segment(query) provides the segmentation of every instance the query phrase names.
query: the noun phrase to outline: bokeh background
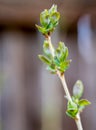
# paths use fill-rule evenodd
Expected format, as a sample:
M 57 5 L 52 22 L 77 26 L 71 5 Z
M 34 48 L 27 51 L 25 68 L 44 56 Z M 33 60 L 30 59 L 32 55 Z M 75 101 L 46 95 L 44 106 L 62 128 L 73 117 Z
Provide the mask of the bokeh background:
M 58 4 L 58 9 L 61 15 L 60 23 L 55 32 L 52 36 L 52 40 L 55 47 L 59 41 L 64 41 L 67 46 L 68 46 L 69 50 L 70 57 L 72 61 L 70 68 L 65 74 L 68 86 L 72 95 L 72 88 L 77 79 L 81 79 L 84 84 L 84 93 L 83 98 L 87 98 L 92 104 L 86 108 L 82 114 L 81 114 L 84 130 L 96 130 L 96 1 L 94 0 L 0 0 L 0 124 L 1 130 L 77 130 L 74 120 L 73 120 L 66 116 L 65 112 L 66 110 L 66 105 L 67 101 L 64 97 L 65 94 L 60 81 L 56 75 L 52 75 L 46 70 L 44 65 L 42 64 L 37 55 L 42 53 L 42 48 L 44 37 L 36 30 L 35 24 L 39 24 L 39 16 L 40 12 L 46 8 L 50 8 L 54 4 Z

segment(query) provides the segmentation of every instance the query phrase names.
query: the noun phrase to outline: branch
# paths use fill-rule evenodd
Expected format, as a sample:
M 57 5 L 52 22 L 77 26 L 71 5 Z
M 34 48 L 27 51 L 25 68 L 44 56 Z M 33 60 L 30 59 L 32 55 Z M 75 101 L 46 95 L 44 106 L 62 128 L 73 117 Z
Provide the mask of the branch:
M 67 86 L 64 74 L 65 73 L 61 74 L 61 72 L 57 70 L 57 74 L 60 79 L 63 86 L 64 90 L 66 94 L 66 96 L 68 100 L 68 101 L 73 102 L 69 91 Z M 83 130 L 82 123 L 81 122 L 80 115 L 78 112 L 75 118 L 75 120 L 78 130 Z M 53 57 L 54 57 L 55 53 L 54 55 L 54 49 L 52 45 L 51 38 L 49 35 L 46 39 L 48 41 L 50 50 Z

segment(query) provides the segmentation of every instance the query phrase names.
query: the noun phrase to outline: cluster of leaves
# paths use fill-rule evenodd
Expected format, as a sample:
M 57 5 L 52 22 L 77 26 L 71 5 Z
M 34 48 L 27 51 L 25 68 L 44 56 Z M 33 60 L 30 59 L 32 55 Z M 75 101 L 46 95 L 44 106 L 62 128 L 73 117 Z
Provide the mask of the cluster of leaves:
M 73 88 L 73 91 L 72 102 L 68 101 L 67 109 L 66 114 L 72 118 L 75 118 L 77 114 L 78 113 L 82 112 L 82 111 L 85 107 L 86 106 L 90 104 L 90 102 L 89 101 L 85 99 L 81 99 L 81 97 L 83 93 L 83 88 L 84 90 L 83 84 L 79 79 L 75 84 Z
M 41 33 L 46 36 L 47 36 L 52 32 L 53 32 L 55 28 L 58 24 L 60 18 L 60 14 L 61 13 L 57 12 L 57 6 L 55 5 L 53 5 L 49 10 L 45 9 L 42 13 L 41 11 L 40 18 L 40 22 L 41 26 L 36 25 L 36 26 Z
M 62 73 L 66 71 L 68 68 L 70 64 L 70 61 L 72 61 L 67 59 L 68 55 L 68 49 L 64 44 L 63 42 L 59 42 L 58 48 L 55 50 L 54 51 L 54 56 L 52 56 L 52 53 L 51 55 L 49 44 L 47 40 L 45 40 L 43 46 L 44 55 L 39 55 L 39 57 L 43 62 L 47 64 L 47 68 L 51 73 L 55 74 L 57 71 L 58 70 Z

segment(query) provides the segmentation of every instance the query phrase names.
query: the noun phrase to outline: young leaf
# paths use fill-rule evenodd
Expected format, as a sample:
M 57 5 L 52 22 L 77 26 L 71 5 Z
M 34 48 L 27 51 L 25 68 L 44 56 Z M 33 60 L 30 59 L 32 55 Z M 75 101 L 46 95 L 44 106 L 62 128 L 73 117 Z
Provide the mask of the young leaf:
M 65 44 L 64 43 L 60 41 L 58 47 L 60 50 L 61 50 L 65 48 Z
M 47 70 L 48 70 L 53 74 L 57 73 L 56 72 L 56 70 L 55 65 L 49 65 L 51 66 L 47 66 Z
M 53 24 L 53 25 L 57 22 L 58 24 L 60 17 L 60 16 L 59 12 L 57 12 L 53 13 L 50 17 L 50 19 Z
M 68 56 L 68 48 L 66 46 L 64 49 L 64 54 L 65 54 L 63 58 L 63 60 L 66 60 Z
M 68 100 L 67 108 L 70 109 L 72 108 L 73 110 L 73 108 L 76 109 L 77 109 L 77 104 L 73 102 L 69 102 Z
M 46 33 L 46 29 L 45 28 L 38 25 L 35 26 L 38 28 L 39 32 L 40 32 L 45 35 Z
M 50 15 L 51 14 L 55 12 L 57 12 L 57 5 L 53 4 L 51 8 L 49 10 Z
M 56 55 L 61 62 L 63 62 L 67 59 L 68 55 L 68 49 L 64 44 L 63 42 L 59 42 L 58 48 L 57 48 L 55 52 L 56 54 Z
M 47 27 L 50 21 L 49 16 L 48 10 L 46 8 L 42 13 L 41 11 L 40 18 L 40 22 L 43 27 Z
M 78 105 L 79 99 L 74 97 L 73 95 L 72 97 L 72 101 Z
M 81 106 L 86 106 L 91 104 L 88 100 L 84 99 L 81 99 L 78 104 Z
M 66 112 L 67 115 L 72 118 L 75 118 L 78 112 L 78 109 L 71 108 L 73 109 L 68 109 Z
M 61 13 L 57 12 L 57 7 L 58 6 L 54 5 L 48 10 L 46 9 L 42 12 L 41 12 L 40 16 L 40 20 L 41 26 L 36 25 L 36 26 L 41 33 L 46 36 L 47 36 L 52 32 L 53 32 L 55 28 L 58 24 L 60 18 L 60 14 Z
M 69 67 L 70 63 L 70 60 L 68 60 L 64 62 L 60 62 L 60 64 L 58 68 L 61 72 L 65 72 Z
M 82 95 L 83 93 L 83 88 L 84 90 L 82 81 L 78 80 L 75 84 L 73 88 L 73 95 L 74 97 L 79 99 Z
M 40 60 L 49 65 L 51 64 L 50 60 L 46 57 L 42 55 L 38 55 L 40 59 Z
M 49 44 L 47 40 L 45 40 L 43 46 L 43 50 L 45 55 L 50 59 L 52 59 L 52 55 L 49 48 Z
M 76 104 L 73 102 L 68 102 L 66 114 L 71 117 L 74 118 L 78 112 L 78 109 L 77 104 Z
M 56 56 L 55 56 L 53 61 L 55 65 L 59 67 L 60 66 L 60 62 Z

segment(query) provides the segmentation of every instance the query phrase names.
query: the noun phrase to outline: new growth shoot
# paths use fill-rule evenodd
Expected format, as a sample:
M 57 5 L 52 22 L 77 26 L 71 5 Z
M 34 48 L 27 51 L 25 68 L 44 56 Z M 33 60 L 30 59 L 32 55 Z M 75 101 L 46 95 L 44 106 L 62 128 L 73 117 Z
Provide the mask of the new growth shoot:
M 43 46 L 43 55 L 39 55 L 40 60 L 46 64 L 47 66 L 47 70 L 48 70 L 53 74 L 57 74 L 60 79 L 64 89 L 66 96 L 68 100 L 66 113 L 69 117 L 74 119 L 76 123 L 78 130 L 83 130 L 82 123 L 81 124 L 80 114 L 86 106 L 90 104 L 90 102 L 89 101 L 85 99 L 81 99 L 83 92 L 83 83 L 79 80 L 76 82 L 73 88 L 73 95 L 71 96 L 66 83 L 65 77 L 64 75 L 66 70 L 69 68 L 71 60 L 69 59 L 68 58 L 69 52 L 68 54 L 68 49 L 63 42 L 60 41 L 58 44 L 58 47 L 55 49 L 52 43 L 51 39 L 51 35 L 55 30 L 55 29 L 59 23 L 60 15 L 60 14 L 57 10 L 57 6 L 55 5 L 53 5 L 49 10 L 45 9 L 40 15 L 40 22 L 41 26 L 37 25 L 36 26 L 41 33 L 45 36 L 45 38 Z

